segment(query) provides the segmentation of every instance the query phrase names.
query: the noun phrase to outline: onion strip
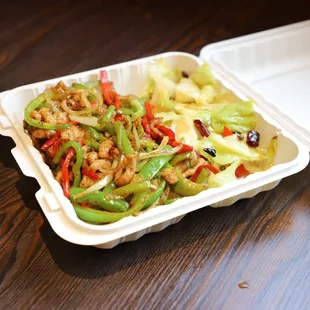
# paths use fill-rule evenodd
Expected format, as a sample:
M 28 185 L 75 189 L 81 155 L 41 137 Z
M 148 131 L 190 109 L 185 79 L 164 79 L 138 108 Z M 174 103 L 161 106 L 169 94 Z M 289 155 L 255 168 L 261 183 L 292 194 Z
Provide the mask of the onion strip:
M 110 169 L 106 169 L 100 168 L 98 170 L 103 173 L 106 174 L 110 174 L 114 173 L 121 168 L 122 168 L 122 167 L 124 163 L 125 155 L 122 154 L 118 163 L 116 167 L 115 168 L 115 164 L 113 161 L 112 167 Z M 113 167 L 114 165 L 114 169 Z
M 108 185 L 113 180 L 113 176 L 111 175 L 106 175 L 99 181 L 90 187 L 88 188 L 84 191 L 75 195 L 73 198 L 75 200 L 79 198 L 92 193 L 100 190 Z
M 90 109 L 86 109 L 78 111 L 73 110 L 68 107 L 67 102 L 66 100 L 63 100 L 61 104 L 62 107 L 68 114 L 73 115 L 81 115 L 86 114 L 91 112 L 91 110 Z
M 171 155 L 176 153 L 182 148 L 182 144 L 167 151 L 163 151 L 163 149 L 167 144 L 169 140 L 170 139 L 166 136 L 165 136 L 162 141 L 158 148 L 156 150 L 149 153 L 140 153 L 139 156 L 139 160 L 144 160 L 142 159 L 150 158 L 154 157 Z
M 76 122 L 77 122 L 84 125 L 94 127 L 98 126 L 98 118 L 94 117 L 79 116 L 73 115 L 69 115 L 70 120 Z
M 51 98 L 51 93 L 52 93 L 50 89 L 48 87 L 44 92 L 45 98 L 47 103 L 51 105 L 53 112 L 59 113 L 61 112 L 55 105 L 52 99 Z

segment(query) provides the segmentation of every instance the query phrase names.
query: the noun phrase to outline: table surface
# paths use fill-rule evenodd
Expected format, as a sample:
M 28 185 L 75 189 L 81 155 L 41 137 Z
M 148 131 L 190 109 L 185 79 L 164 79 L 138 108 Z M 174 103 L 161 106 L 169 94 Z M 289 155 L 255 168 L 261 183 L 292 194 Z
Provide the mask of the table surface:
M 170 309 L 305 309 L 310 307 L 310 184 L 309 180 L 310 166 L 300 173 L 285 179 L 273 190 L 239 202 L 228 208 L 218 209 L 205 208 L 187 215 L 179 224 L 170 227 L 159 233 L 147 235 L 136 241 L 105 250 L 74 245 L 63 240 L 54 233 L 42 212 L 34 196 L 39 187 L 36 181 L 23 175 L 9 151 L 15 146 L 11 138 L 0 137 L 0 309 L 123 309 L 127 308 Z M 310 4 L 308 0 L 291 2 L 285 5 L 283 1 L 220 1 L 205 1 L 199 5 L 190 1 L 179 5 L 165 1 L 111 1 L 9 1 L 0 11 L 0 91 L 21 85 L 167 51 L 184 51 L 198 55 L 201 48 L 210 43 L 307 19 L 310 15 Z M 237 284 L 247 281 L 249 287 L 241 289 Z

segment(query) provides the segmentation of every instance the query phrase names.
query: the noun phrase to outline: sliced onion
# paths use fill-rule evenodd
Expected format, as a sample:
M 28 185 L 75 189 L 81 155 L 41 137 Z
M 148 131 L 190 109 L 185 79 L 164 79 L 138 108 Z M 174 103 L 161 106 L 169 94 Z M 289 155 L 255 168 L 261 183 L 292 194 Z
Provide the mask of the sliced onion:
M 90 101 L 89 101 L 87 97 L 89 93 L 87 90 L 83 90 L 85 91 L 82 91 L 81 96 L 81 100 L 85 106 L 87 108 L 91 110 L 92 110 L 92 106 Z
M 68 114 L 73 115 L 81 115 L 86 114 L 91 112 L 91 109 L 86 109 L 78 111 L 72 110 L 72 109 L 68 107 L 66 100 L 63 100 L 61 106 L 62 104 L 62 107 Z
M 97 89 L 93 89 L 89 91 L 96 97 L 97 101 L 97 106 L 96 104 L 95 109 L 99 108 L 103 106 L 103 102 L 102 95 Z
M 78 122 L 87 126 L 95 127 L 98 126 L 98 118 L 94 117 L 78 116 L 73 115 L 69 115 L 70 120 L 76 122 Z
M 120 169 L 123 165 L 124 163 L 125 155 L 122 154 L 120 158 L 119 162 L 113 161 L 112 166 L 110 169 L 107 169 L 99 168 L 99 171 L 105 174 L 110 174 L 115 172 Z
M 197 160 L 197 155 L 195 150 L 193 150 L 192 153 L 192 166 L 194 166 Z
M 47 103 L 51 105 L 52 107 L 53 112 L 61 113 L 59 112 L 61 112 L 55 105 L 52 99 L 51 98 L 51 93 L 52 93 L 50 89 L 48 87 L 44 92 L 45 98 Z
M 142 153 L 139 155 L 139 159 L 143 159 L 155 157 L 164 156 L 172 155 L 176 153 L 182 148 L 182 144 L 178 146 L 167 151 L 162 151 L 158 153 L 151 152 L 149 153 Z
M 157 149 L 149 153 L 140 153 L 139 155 L 139 159 L 143 159 L 152 157 L 156 154 L 162 151 L 162 150 L 167 144 L 169 140 L 169 139 L 166 135 L 162 140 L 160 145 L 159 145 Z
M 90 187 L 88 188 L 84 191 L 75 195 L 73 198 L 75 200 L 79 198 L 89 194 L 100 190 L 108 185 L 113 180 L 113 176 L 111 175 L 106 175 L 99 181 Z

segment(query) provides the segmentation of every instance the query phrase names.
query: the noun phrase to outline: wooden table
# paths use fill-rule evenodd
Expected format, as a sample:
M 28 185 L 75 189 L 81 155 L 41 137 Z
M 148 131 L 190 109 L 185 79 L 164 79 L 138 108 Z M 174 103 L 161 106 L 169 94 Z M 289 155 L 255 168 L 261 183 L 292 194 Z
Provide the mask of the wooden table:
M 15 146 L 11 139 L 0 136 L 0 309 L 120 309 L 303 309 L 310 308 L 310 166 L 300 173 L 283 180 L 277 188 L 248 200 L 241 201 L 228 208 L 220 209 L 205 208 L 188 215 L 179 223 L 159 233 L 148 235 L 135 242 L 121 245 L 109 251 L 70 244 L 58 237 L 45 219 L 34 196 L 39 187 L 35 179 L 24 177 L 9 151 Z M 8 1 L 0 11 L 0 91 L 21 85 L 167 51 L 180 50 L 198 55 L 201 48 L 210 43 L 310 18 L 309 0 L 292 1 L 288 6 L 282 1 L 206 1 L 196 5 L 193 0 L 183 4 L 153 1 L 120 1 L 115 4 L 111 1 L 68 1 Z M 245 280 L 250 285 L 243 290 L 237 285 Z

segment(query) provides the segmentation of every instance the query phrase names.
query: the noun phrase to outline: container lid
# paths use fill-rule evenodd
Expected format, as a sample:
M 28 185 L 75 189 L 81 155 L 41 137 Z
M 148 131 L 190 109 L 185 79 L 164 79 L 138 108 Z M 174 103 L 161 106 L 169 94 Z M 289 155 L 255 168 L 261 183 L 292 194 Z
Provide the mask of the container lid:
M 223 73 L 228 80 L 232 81 L 237 78 L 244 87 L 245 93 L 247 95 L 246 89 L 250 85 L 257 94 L 254 99 L 257 103 L 262 108 L 279 123 L 290 131 L 296 138 L 310 149 L 310 52 L 310 20 L 302 22 L 224 41 L 208 45 L 203 48 L 200 53 L 200 58 L 204 61 L 208 62 L 213 67 Z M 258 102 L 263 97 L 267 100 L 268 105 Z

